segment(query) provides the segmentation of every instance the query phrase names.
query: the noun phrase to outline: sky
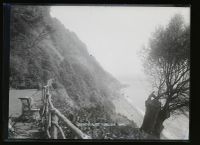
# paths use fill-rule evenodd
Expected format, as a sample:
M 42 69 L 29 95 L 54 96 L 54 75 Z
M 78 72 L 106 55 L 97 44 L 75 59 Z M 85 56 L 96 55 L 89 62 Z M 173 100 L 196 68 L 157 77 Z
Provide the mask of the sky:
M 183 16 L 187 25 L 190 21 L 190 9 L 185 7 L 149 7 L 107 6 L 55 6 L 51 8 L 51 16 L 57 18 L 64 24 L 66 28 L 76 33 L 80 40 L 85 43 L 90 54 L 94 56 L 104 69 L 110 73 L 121 82 L 130 85 L 122 91 L 127 100 L 139 110 L 144 113 L 145 109 L 145 101 L 152 90 L 147 81 L 144 73 L 141 60 L 138 54 L 142 47 L 147 45 L 151 35 L 159 25 L 165 26 L 174 15 L 178 13 Z M 173 127 L 168 127 L 164 135 L 180 135 L 176 132 L 177 128 L 172 125 Z M 174 122 L 176 127 L 178 123 L 181 129 L 182 135 L 188 130 L 188 125 L 181 126 L 181 123 Z
M 86 45 L 90 54 L 94 56 L 104 69 L 110 73 L 119 80 L 132 77 L 143 77 L 144 75 L 142 64 L 141 60 L 138 55 L 138 51 L 142 48 L 142 46 L 147 44 L 149 39 L 157 26 L 162 25 L 166 25 L 174 14 L 178 13 L 182 14 L 184 18 L 186 23 L 190 23 L 190 9 L 185 7 L 139 7 L 129 6 L 131 7 L 123 6 L 58 6 L 52 6 L 51 9 L 51 16 L 55 17 L 61 21 L 65 26 L 68 30 L 75 32 L 82 42 L 84 42 Z

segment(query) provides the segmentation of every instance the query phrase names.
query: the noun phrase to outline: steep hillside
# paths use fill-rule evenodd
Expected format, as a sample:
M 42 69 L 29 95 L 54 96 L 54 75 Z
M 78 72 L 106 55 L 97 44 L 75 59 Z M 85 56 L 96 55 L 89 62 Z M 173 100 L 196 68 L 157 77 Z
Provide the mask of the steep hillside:
M 124 115 L 127 116 L 128 119 L 133 120 L 134 120 L 134 121 L 137 125 L 138 129 L 141 125 L 143 120 L 143 117 L 141 113 L 125 99 L 125 97 L 124 96 L 113 100 L 114 105 L 117 106 L 116 111 L 116 112 Z
M 103 69 L 93 56 L 90 56 L 85 45 L 77 36 L 77 35 L 66 28 L 56 19 L 51 17 L 49 13 L 50 8 L 46 6 L 13 6 L 11 10 L 11 21 L 10 66 L 10 88 L 21 89 L 41 88 L 46 83 L 48 79 L 53 78 L 55 79 L 54 88 L 56 89 L 54 93 L 54 102 L 57 107 L 59 107 L 61 111 L 71 111 L 71 114 L 77 113 L 81 115 L 85 110 L 85 113 L 89 113 L 93 112 L 94 118 L 100 118 L 105 117 L 107 121 L 114 115 L 115 121 L 117 115 L 115 112 L 115 108 L 111 100 L 120 95 L 119 91 L 122 86 L 114 77 Z M 86 110 L 91 107 L 90 111 Z M 65 114 L 71 115 L 69 112 Z

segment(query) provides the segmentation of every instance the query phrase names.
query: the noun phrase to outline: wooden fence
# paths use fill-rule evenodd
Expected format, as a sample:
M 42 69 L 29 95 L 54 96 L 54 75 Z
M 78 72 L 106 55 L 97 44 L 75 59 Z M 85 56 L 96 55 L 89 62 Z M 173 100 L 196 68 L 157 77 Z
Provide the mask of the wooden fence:
M 43 87 L 42 92 L 42 100 L 43 104 L 41 116 L 41 120 L 43 125 L 44 125 L 44 129 L 49 139 L 57 139 L 58 137 L 58 131 L 60 132 L 63 139 L 66 139 L 64 132 L 62 128 L 59 124 L 59 120 L 63 121 L 72 132 L 80 139 L 91 139 L 91 137 L 85 134 L 78 128 L 68 119 L 56 108 L 54 106 L 52 102 L 52 96 L 50 92 L 50 90 L 52 87 L 52 83 L 53 79 L 50 79 L 47 84 L 47 85 Z

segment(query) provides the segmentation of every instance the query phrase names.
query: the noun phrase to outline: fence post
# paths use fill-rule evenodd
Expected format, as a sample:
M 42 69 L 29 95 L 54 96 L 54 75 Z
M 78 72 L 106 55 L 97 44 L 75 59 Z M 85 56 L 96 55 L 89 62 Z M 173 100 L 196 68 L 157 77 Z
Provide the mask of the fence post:
M 62 129 L 58 124 L 58 120 L 60 119 L 66 123 L 69 128 L 70 128 L 73 133 L 75 133 L 78 138 L 87 139 L 91 139 L 91 137 L 85 134 L 78 128 L 69 120 L 57 109 L 54 107 L 52 102 L 51 99 L 50 89 L 51 85 L 52 82 L 50 81 L 49 80 L 46 86 L 44 86 L 45 101 L 44 106 L 45 104 L 45 112 L 44 116 L 46 121 L 45 124 L 48 124 L 48 127 L 46 129 L 48 137 L 52 139 L 57 139 L 58 137 L 58 130 L 59 130 L 61 134 L 63 139 L 65 139 L 66 138 L 64 133 Z M 51 123 L 51 127 L 50 125 Z M 50 132 L 49 130 L 50 128 Z
M 47 89 L 49 88 L 45 87 L 45 107 L 44 118 L 45 126 L 45 130 L 47 134 L 48 138 L 51 138 L 51 136 L 49 132 L 49 121 L 51 120 L 48 120 L 52 118 L 49 118 L 50 114 L 49 106 L 49 102 L 47 101 L 49 96 L 48 92 L 47 94 Z
M 57 139 L 58 138 L 58 134 L 57 127 L 55 124 L 58 124 L 58 118 L 54 111 L 52 111 L 52 115 L 51 118 L 52 116 L 51 121 L 52 121 L 51 128 L 51 133 L 52 139 Z

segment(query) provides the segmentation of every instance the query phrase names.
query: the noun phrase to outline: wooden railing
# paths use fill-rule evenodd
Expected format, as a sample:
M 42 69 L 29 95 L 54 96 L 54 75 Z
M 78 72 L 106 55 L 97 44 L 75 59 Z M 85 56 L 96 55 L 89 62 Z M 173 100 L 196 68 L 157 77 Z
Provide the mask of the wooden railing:
M 50 92 L 50 90 L 52 87 L 52 83 L 53 79 L 50 79 L 47 84 L 47 85 L 43 87 L 42 92 L 42 100 L 43 104 L 41 116 L 41 120 L 43 125 L 44 125 L 44 129 L 49 139 L 57 139 L 58 137 L 58 131 L 60 132 L 63 139 L 66 139 L 64 132 L 62 128 L 58 123 L 59 120 L 62 120 L 67 126 L 78 138 L 83 139 L 91 139 L 91 137 L 85 134 L 78 128 L 68 119 L 56 108 L 54 106 L 52 102 L 52 96 Z

